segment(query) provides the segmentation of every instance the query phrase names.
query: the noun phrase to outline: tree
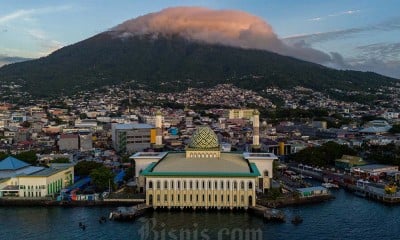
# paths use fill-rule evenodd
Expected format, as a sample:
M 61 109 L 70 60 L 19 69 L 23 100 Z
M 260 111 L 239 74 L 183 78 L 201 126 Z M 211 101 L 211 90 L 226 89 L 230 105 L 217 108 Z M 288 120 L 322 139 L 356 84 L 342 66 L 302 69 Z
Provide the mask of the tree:
M 398 125 L 393 125 L 391 129 L 390 128 L 389 132 L 394 134 L 399 133 L 400 133 L 400 124 L 396 124 Z
M 106 189 L 111 185 L 112 188 L 114 183 L 113 181 L 114 179 L 114 175 L 111 170 L 105 167 L 106 166 L 101 166 L 101 167 L 94 169 L 90 172 L 90 176 L 92 180 L 92 182 L 96 187 L 96 189 L 100 191 L 104 191 Z
M 25 121 L 20 124 L 22 126 L 20 127 L 28 128 L 32 125 L 27 121 Z
M 334 160 L 341 158 L 343 154 L 351 155 L 355 155 L 357 152 L 353 149 L 352 149 L 345 145 L 341 145 L 331 141 L 326 143 L 321 146 L 317 147 L 312 147 L 306 148 L 291 156 L 294 161 L 303 163 L 311 165 L 324 166 L 330 166 L 334 165 Z
M 15 154 L 15 159 L 16 158 L 23 161 L 28 163 L 32 165 L 36 165 L 37 161 L 37 159 L 36 152 L 34 151 L 24 151 L 26 152 L 22 152 L 16 155 Z
M 97 162 L 91 161 L 81 161 L 76 164 L 74 168 L 75 172 L 75 175 L 80 176 L 89 176 L 92 170 L 98 168 L 103 167 L 103 164 Z
M 61 158 L 57 158 L 50 162 L 53 163 L 70 163 L 70 159 L 63 157 L 59 157 Z
M 80 119 L 87 119 L 88 118 L 86 113 L 80 113 L 79 116 Z

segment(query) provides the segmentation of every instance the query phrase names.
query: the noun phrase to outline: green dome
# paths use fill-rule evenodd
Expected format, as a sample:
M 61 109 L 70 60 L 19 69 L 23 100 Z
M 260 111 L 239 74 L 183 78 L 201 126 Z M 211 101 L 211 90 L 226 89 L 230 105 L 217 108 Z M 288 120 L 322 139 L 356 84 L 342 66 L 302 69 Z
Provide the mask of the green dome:
M 201 126 L 196 129 L 196 130 L 192 136 L 191 141 L 189 145 L 190 148 L 206 149 L 217 148 L 219 147 L 218 139 L 217 136 L 211 128 L 207 126 Z

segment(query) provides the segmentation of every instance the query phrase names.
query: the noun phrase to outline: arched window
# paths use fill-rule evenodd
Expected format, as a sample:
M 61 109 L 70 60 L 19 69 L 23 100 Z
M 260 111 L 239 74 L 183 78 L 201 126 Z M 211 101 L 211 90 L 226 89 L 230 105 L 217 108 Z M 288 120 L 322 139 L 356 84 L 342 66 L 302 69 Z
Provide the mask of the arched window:
M 187 184 L 186 181 L 183 181 L 183 189 L 186 189 L 187 188 Z
M 218 182 L 216 181 L 214 181 L 214 189 L 218 189 Z
M 227 190 L 230 190 L 230 182 L 228 181 L 226 185 L 227 185 Z
M 223 190 L 224 188 L 224 181 L 221 181 L 220 184 L 221 189 Z
M 208 189 L 211 189 L 211 181 L 208 181 Z
M 170 183 L 171 189 L 174 189 L 174 181 L 171 181 Z
M 248 189 L 252 189 L 253 187 L 253 186 L 252 182 L 249 182 L 248 185 Z
M 179 180 L 177 183 L 177 189 L 180 189 L 181 188 L 181 184 Z M 179 201 L 179 200 L 178 199 L 178 201 Z
M 167 189 L 168 187 L 168 181 L 164 181 L 164 189 Z
M 243 190 L 245 187 L 245 185 L 243 181 L 241 181 L 241 189 Z
M 157 181 L 156 189 L 160 189 L 161 187 L 161 182 L 159 181 Z
M 151 181 L 149 181 L 149 189 L 152 189 L 153 187 L 153 182 Z M 28 188 L 29 190 L 29 185 Z
M 265 170 L 264 172 L 264 176 L 267 177 L 269 176 L 269 174 L 268 170 Z
M 190 189 L 193 189 L 193 183 L 194 182 L 190 181 L 189 186 Z
M 202 181 L 202 189 L 205 189 L 205 181 Z
M 237 190 L 237 183 L 238 182 L 234 181 L 233 186 L 234 190 Z

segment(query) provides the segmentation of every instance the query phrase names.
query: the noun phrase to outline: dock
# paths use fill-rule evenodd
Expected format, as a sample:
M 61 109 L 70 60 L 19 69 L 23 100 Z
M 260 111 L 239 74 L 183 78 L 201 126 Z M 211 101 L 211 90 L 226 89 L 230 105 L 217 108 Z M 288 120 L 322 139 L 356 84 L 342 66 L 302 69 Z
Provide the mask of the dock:
M 284 222 L 286 221 L 286 217 L 284 213 L 280 210 L 271 208 L 269 208 L 259 205 L 255 205 L 257 206 L 253 206 L 249 207 L 250 212 L 251 212 L 257 216 L 261 217 L 267 222 Z
M 352 184 L 345 181 L 345 177 L 343 174 L 331 173 L 326 172 L 328 171 L 320 172 L 315 172 L 301 169 L 297 167 L 290 167 L 290 169 L 296 172 L 311 176 L 317 180 L 324 181 L 324 178 L 334 178 L 340 187 L 344 188 L 344 189 L 354 193 L 356 195 L 368 199 L 386 204 L 400 204 L 400 192 L 390 194 L 386 193 L 384 189 L 373 185 L 373 183 L 359 185 L 355 183 Z
M 121 221 L 133 221 L 137 218 L 143 216 L 146 212 L 152 208 L 153 207 L 146 204 L 140 204 L 130 207 L 118 207 L 117 210 L 110 212 L 109 218 L 110 220 Z

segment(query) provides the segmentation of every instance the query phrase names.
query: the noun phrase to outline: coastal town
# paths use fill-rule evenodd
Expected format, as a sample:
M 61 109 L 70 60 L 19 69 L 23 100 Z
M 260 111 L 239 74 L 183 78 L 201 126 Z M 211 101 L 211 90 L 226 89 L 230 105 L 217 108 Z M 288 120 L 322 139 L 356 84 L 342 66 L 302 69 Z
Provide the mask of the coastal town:
M 129 203 L 145 201 L 146 187 L 140 184 L 140 172 L 148 166 L 139 166 L 134 156 L 141 152 L 183 152 L 192 143 L 191 138 L 199 126 L 209 126 L 216 135 L 222 152 L 243 153 L 249 152 L 270 153 L 274 164 L 273 174 L 267 188 L 258 192 L 257 203 L 272 207 L 308 201 L 292 201 L 300 196 L 304 199 L 327 199 L 329 188 L 343 187 L 362 196 L 386 203 L 396 203 L 400 201 L 400 194 L 397 190 L 400 174 L 398 170 L 399 122 L 400 111 L 397 97 L 400 87 L 367 93 L 377 99 L 373 102 L 351 102 L 329 97 L 327 93 L 318 92 L 302 87 L 286 90 L 275 88 L 268 88 L 262 91 L 263 95 L 228 84 L 218 85 L 210 89 L 189 88 L 183 93 L 160 93 L 131 88 L 128 84 L 104 87 L 93 91 L 78 93 L 71 97 L 64 97 L 32 100 L 28 102 L 21 101 L 26 95 L 17 85 L 2 85 L 3 100 L 0 117 L 1 137 L 0 150 L 4 159 L 0 163 L 0 197 L 3 202 L 7 199 L 57 201 L 61 203 L 73 201 L 99 202 L 112 199 Z M 313 188 L 307 181 L 307 177 L 319 181 L 324 187 Z M 96 167 L 101 166 L 104 171 L 95 173 L 88 166 L 91 162 Z M 254 113 L 257 109 L 261 119 L 255 124 Z M 351 97 L 361 93 L 341 93 L 343 97 Z M 252 148 L 255 134 L 259 142 L 256 149 Z

